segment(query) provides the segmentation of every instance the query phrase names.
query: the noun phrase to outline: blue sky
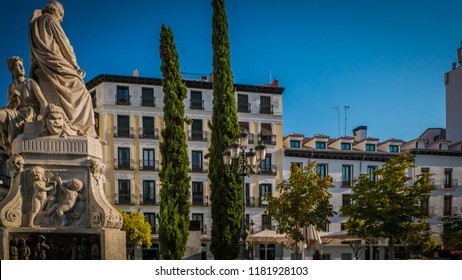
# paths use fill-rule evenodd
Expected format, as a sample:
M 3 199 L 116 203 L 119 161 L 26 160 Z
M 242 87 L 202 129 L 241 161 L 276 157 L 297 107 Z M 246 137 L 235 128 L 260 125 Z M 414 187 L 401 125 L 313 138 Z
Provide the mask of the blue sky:
M 369 136 L 385 140 L 392 137 L 408 141 L 418 137 L 428 127 L 445 127 L 445 89 L 443 77 L 457 59 L 456 52 L 462 38 L 462 0 L 402 0 L 377 1 L 373 0 L 328 1 L 290 0 L 283 1 L 263 0 L 227 0 L 226 4 L 231 48 L 231 62 L 235 83 L 258 85 L 269 83 L 271 78 L 278 78 L 280 86 L 286 89 L 283 95 L 283 127 L 285 135 L 296 132 L 311 136 L 317 133 L 338 137 L 338 116 L 333 107 L 340 106 L 340 135 L 345 134 L 344 107 L 347 103 L 347 135 L 351 135 L 352 129 L 360 125 L 367 125 Z M 129 1 L 113 0 L 86 1 L 62 0 L 65 10 L 63 27 L 75 50 L 80 67 L 87 72 L 85 82 L 99 74 L 131 75 L 133 68 L 139 68 L 140 76 L 160 78 L 159 35 L 162 22 L 172 27 L 180 58 L 181 69 L 189 72 L 206 74 L 212 72 L 211 23 L 212 9 L 210 0 Z M 0 1 L 0 55 L 4 62 L 8 56 L 17 55 L 24 57 L 27 74 L 29 66 L 28 22 L 34 9 L 42 8 L 49 0 L 25 0 L 21 1 Z M 6 87 L 12 80 L 4 63 L 0 68 L 0 105 L 4 107 Z

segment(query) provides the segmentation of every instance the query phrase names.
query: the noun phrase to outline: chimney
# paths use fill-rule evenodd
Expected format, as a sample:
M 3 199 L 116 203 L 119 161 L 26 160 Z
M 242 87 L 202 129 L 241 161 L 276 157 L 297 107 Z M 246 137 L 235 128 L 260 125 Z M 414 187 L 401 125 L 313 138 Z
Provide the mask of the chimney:
M 139 70 L 136 68 L 135 68 L 132 73 L 132 76 L 135 77 L 139 77 Z
M 210 74 L 210 82 L 213 83 L 214 81 L 214 74 L 212 71 Z
M 355 141 L 359 141 L 363 140 L 367 138 L 367 126 L 359 126 L 353 130 L 353 134 L 355 139 Z

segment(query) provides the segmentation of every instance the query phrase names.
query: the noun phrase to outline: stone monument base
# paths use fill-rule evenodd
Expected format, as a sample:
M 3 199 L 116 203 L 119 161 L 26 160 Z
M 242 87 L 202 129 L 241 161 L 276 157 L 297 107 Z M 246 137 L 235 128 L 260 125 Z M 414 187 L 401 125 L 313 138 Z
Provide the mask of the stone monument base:
M 0 228 L 0 239 L 1 237 L 0 250 L 2 253 L 1 259 L 5 260 L 12 259 L 16 259 L 15 252 L 18 252 L 18 259 L 24 258 L 25 254 L 21 254 L 21 250 L 25 250 L 21 244 L 23 239 L 30 251 L 29 259 L 41 259 L 37 252 L 40 236 L 45 237 L 45 242 L 48 247 L 46 250 L 46 259 L 51 260 L 122 260 L 126 259 L 126 252 L 125 243 L 126 237 L 125 232 L 117 229 L 101 229 L 83 228 L 79 229 L 75 228 L 64 229 L 46 228 L 38 228 L 23 227 L 19 228 Z M 12 245 L 15 239 L 18 244 Z

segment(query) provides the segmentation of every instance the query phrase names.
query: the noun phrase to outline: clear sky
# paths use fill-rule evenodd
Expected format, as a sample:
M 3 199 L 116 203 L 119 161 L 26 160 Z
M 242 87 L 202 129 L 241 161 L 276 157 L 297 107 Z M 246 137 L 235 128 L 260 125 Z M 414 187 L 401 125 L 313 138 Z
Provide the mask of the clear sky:
M 360 125 L 368 126 L 368 135 L 385 140 L 393 137 L 408 141 L 416 138 L 428 127 L 445 127 L 445 97 L 444 74 L 457 59 L 456 51 L 462 38 L 462 1 L 458 0 L 349 0 L 226 0 L 231 48 L 231 63 L 235 83 L 256 85 L 269 83 L 271 78 L 278 78 L 280 86 L 286 88 L 283 97 L 283 124 L 284 136 L 294 131 L 310 137 L 317 133 L 338 137 L 338 115 L 335 106 L 340 108 L 340 136 L 345 134 L 345 104 L 349 105 L 347 112 L 347 135 L 351 135 L 354 128 Z M 181 71 L 206 74 L 212 72 L 211 21 L 212 13 L 211 0 L 91 0 L 61 0 L 65 10 L 63 27 L 75 50 L 80 67 L 87 72 L 85 82 L 99 74 L 131 75 L 133 69 L 138 68 L 140 76 L 160 78 L 159 37 L 162 22 L 172 28 L 180 58 Z M 28 22 L 34 9 L 42 8 L 49 0 L 24 0 L 18 1 L 2 0 L 0 4 L 0 55 L 4 64 L 0 65 L 0 105 L 4 106 L 6 102 L 5 92 L 11 78 L 5 63 L 7 56 L 19 55 L 25 60 L 26 74 L 29 68 Z

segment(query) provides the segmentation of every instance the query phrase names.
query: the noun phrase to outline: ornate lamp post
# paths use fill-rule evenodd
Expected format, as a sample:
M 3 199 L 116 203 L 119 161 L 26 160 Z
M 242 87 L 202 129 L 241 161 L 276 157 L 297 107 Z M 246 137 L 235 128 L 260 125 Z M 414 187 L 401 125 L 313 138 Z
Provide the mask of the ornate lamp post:
M 228 149 L 224 152 L 223 157 L 224 164 L 229 167 L 240 176 L 242 176 L 242 204 L 241 243 L 238 259 L 247 259 L 247 256 L 245 252 L 246 242 L 246 223 L 245 208 L 246 204 L 245 189 L 245 176 L 249 176 L 258 172 L 256 169 L 266 157 L 266 146 L 262 144 L 255 146 L 255 152 L 250 147 L 249 151 L 246 151 L 248 144 L 248 134 L 244 131 L 238 135 L 238 141 L 231 144 Z

